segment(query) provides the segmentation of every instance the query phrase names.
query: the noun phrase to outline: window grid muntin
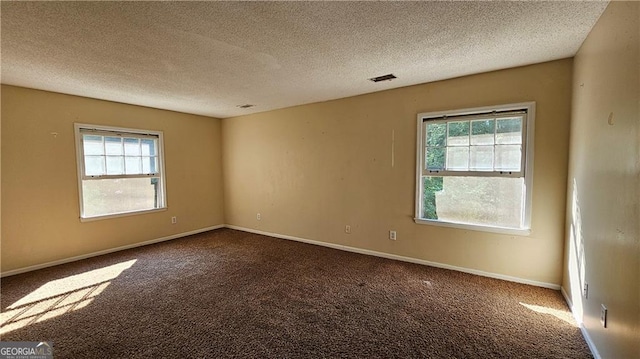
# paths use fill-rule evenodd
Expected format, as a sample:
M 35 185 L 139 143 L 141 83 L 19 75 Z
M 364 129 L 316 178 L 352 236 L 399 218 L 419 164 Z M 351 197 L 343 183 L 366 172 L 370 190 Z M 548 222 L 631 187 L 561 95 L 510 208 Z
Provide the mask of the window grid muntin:
M 527 110 L 523 110 L 483 113 L 477 115 L 469 114 L 451 116 L 427 117 L 422 118 L 423 154 L 422 156 L 423 176 L 462 176 L 521 177 L 525 177 L 526 151 Z M 493 167 L 493 171 L 481 170 L 446 170 L 448 152 L 449 128 L 449 123 L 469 121 L 469 144 L 468 148 L 471 148 L 472 125 L 472 121 L 490 120 L 494 120 L 493 129 L 494 140 L 492 145 L 494 149 Z M 495 150 L 497 143 L 497 131 L 498 127 L 497 123 L 499 119 L 519 118 L 521 119 L 520 124 L 520 171 L 510 170 L 495 170 Z M 429 124 L 437 124 L 442 123 L 446 124 L 445 139 L 445 147 L 444 169 L 429 169 L 427 162 L 429 148 L 440 148 L 440 146 L 428 146 L 428 132 Z
M 80 148 L 82 159 L 82 179 L 85 180 L 111 178 L 139 178 L 143 177 L 160 178 L 159 152 L 159 136 L 155 135 L 141 135 L 134 133 L 103 131 L 99 131 L 80 129 Z M 101 136 L 102 150 L 102 154 L 98 155 L 85 155 L 85 136 L 94 137 Z M 102 158 L 103 170 L 102 174 L 87 174 L 87 158 Z M 128 139 L 137 139 L 140 156 L 127 156 L 124 141 Z M 120 143 L 121 155 L 113 154 L 109 154 L 107 148 L 107 138 L 120 138 Z M 127 158 L 138 158 L 140 165 L 141 173 L 126 173 L 126 164 Z M 122 169 L 121 173 L 109 173 L 109 169 L 108 162 L 109 158 L 114 159 L 121 159 L 122 165 Z M 143 141 L 153 141 L 152 151 L 149 151 L 150 155 L 144 155 L 143 145 Z M 153 168 L 153 171 L 144 172 L 145 164 L 144 158 L 148 160 L 148 167 Z

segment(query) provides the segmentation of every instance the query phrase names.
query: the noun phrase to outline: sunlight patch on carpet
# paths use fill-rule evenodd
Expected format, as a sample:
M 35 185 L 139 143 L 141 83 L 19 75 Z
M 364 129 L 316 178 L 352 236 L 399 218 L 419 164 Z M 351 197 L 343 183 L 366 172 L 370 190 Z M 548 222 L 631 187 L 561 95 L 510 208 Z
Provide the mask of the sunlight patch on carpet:
M 547 307 L 523 303 L 519 301 L 519 304 L 531 310 L 539 313 L 551 315 L 575 327 L 579 327 L 578 326 L 574 319 L 572 315 L 569 311 L 560 310 Z
M 106 289 L 112 281 L 137 261 L 135 259 L 48 282 L 11 305 L 0 314 L 0 335 L 36 323 L 44 321 L 87 306 L 96 297 Z

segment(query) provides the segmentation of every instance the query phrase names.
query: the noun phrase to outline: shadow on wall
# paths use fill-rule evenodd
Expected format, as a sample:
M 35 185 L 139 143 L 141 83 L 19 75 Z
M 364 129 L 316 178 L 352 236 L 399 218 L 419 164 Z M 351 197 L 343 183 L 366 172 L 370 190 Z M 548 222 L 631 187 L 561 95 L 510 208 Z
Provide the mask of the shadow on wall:
M 568 268 L 569 272 L 569 282 L 574 316 L 579 325 L 583 323 L 583 291 L 585 284 L 585 278 L 586 266 L 584 242 L 582 233 L 580 203 L 578 196 L 578 187 L 575 177 L 572 182 L 572 186 L 571 191 L 572 195 L 571 206 L 571 222 L 569 232 L 570 239 L 569 248 Z

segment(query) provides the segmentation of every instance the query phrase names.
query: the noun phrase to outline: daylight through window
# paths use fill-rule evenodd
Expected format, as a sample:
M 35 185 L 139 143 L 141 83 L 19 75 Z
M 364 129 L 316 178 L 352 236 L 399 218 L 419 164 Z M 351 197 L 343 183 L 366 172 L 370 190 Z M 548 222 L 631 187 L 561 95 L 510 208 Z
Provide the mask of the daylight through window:
M 474 229 L 486 229 L 494 231 L 529 231 L 530 221 L 534 103 L 527 103 L 487 108 L 419 114 L 418 119 L 418 148 L 416 218 L 417 223 L 434 223 Z
M 145 131 L 76 124 L 76 131 L 81 218 L 90 218 L 153 210 L 165 207 L 164 182 L 162 167 L 162 132 Z

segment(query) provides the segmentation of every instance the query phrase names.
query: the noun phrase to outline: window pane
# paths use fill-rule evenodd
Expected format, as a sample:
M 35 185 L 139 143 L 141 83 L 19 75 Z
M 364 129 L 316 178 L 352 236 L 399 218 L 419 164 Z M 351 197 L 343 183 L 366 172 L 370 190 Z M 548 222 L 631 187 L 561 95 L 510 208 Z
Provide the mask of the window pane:
M 470 146 L 470 161 L 469 168 L 470 170 L 485 171 L 493 171 L 494 150 L 494 146 Z
M 142 155 L 145 156 L 156 156 L 157 154 L 156 148 L 157 146 L 157 140 L 149 139 L 141 139 Z
M 524 178 L 481 177 L 436 177 L 424 176 L 423 181 L 423 219 L 435 219 L 448 222 L 494 226 L 512 228 L 522 228 Z
M 104 155 L 104 146 L 102 140 L 102 136 L 83 135 L 83 150 L 85 155 Z
M 471 145 L 490 145 L 494 144 L 494 131 L 495 121 L 492 119 L 488 120 L 481 120 L 471 121 Z
M 122 155 L 123 153 L 122 142 L 122 138 L 118 137 L 105 137 L 105 146 L 106 154 L 109 155 Z
M 522 144 L 522 118 L 508 118 L 506 119 L 498 119 L 496 125 L 496 144 Z
M 161 203 L 159 183 L 159 179 L 155 178 L 127 178 L 125 179 L 114 179 L 86 180 L 82 181 L 83 191 L 83 201 L 84 217 L 88 217 L 159 208 Z
M 117 156 L 107 156 L 106 159 L 106 173 L 109 175 L 119 175 L 124 174 L 124 162 L 123 157 Z
M 141 174 L 142 172 L 141 158 L 139 157 L 125 157 L 125 173 L 128 174 Z
M 464 121 L 462 122 L 452 122 L 448 123 L 448 131 L 447 146 L 469 146 L 469 121 Z
M 427 125 L 427 146 L 441 147 L 446 145 L 445 137 L 446 135 L 446 130 L 447 126 L 446 123 L 432 123 Z
M 521 165 L 521 145 L 495 145 L 495 169 L 499 171 L 520 171 Z
M 125 138 L 124 141 L 124 152 L 126 156 L 140 156 L 141 152 L 140 147 L 140 140 L 136 138 Z
M 105 165 L 104 160 L 105 160 L 104 156 L 85 156 L 84 160 L 85 172 L 85 176 L 96 176 L 105 174 Z
M 442 191 L 443 187 L 443 177 L 437 177 L 425 176 L 422 177 L 423 183 L 423 218 L 437 220 L 438 218 L 436 204 L 436 193 Z
M 445 147 L 427 147 L 426 152 L 426 170 L 444 170 L 445 166 Z
M 158 172 L 158 168 L 157 157 L 142 157 L 142 173 L 145 174 L 151 174 L 156 173 Z
M 447 147 L 447 163 L 446 168 L 449 170 L 468 170 L 469 162 L 469 147 Z

